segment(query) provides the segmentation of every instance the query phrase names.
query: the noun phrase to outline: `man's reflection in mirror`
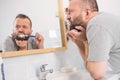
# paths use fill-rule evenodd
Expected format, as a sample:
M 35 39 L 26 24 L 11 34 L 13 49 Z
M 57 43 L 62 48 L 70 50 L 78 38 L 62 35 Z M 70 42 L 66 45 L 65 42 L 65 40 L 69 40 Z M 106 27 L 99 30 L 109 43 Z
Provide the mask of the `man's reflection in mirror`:
M 70 28 L 72 27 L 70 22 L 69 21 L 68 19 L 67 21 L 68 9 L 69 8 L 64 8 L 65 10 L 65 16 L 64 14 L 65 18 L 65 22 L 66 32 L 72 29 Z M 67 36 L 67 41 L 69 41 L 69 38 Z
M 36 34 L 34 36 L 30 34 L 32 34 L 32 22 L 30 18 L 26 15 L 22 14 L 18 14 L 15 19 L 14 23 L 13 24 L 13 31 L 12 35 L 8 36 L 5 40 L 3 46 L 3 52 L 14 51 L 27 50 L 36 49 L 40 49 L 44 48 L 43 42 L 44 44 L 44 40 L 43 36 L 36 32 Z

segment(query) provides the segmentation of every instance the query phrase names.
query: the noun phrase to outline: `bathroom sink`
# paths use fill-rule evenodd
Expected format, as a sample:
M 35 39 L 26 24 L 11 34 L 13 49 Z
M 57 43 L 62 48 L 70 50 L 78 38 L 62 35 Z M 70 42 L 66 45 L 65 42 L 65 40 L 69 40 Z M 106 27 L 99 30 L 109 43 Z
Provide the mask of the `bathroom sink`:
M 46 80 L 92 80 L 92 79 L 88 73 L 84 71 L 85 72 L 81 71 L 77 71 L 67 72 L 58 72 L 60 71 L 49 74 L 46 76 Z

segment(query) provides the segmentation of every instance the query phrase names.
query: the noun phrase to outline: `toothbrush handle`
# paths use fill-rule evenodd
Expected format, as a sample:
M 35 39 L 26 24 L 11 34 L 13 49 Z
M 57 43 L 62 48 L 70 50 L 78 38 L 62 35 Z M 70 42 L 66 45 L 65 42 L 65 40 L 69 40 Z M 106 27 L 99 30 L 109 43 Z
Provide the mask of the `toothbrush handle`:
M 31 37 L 35 37 L 37 36 L 31 35 L 28 36 Z

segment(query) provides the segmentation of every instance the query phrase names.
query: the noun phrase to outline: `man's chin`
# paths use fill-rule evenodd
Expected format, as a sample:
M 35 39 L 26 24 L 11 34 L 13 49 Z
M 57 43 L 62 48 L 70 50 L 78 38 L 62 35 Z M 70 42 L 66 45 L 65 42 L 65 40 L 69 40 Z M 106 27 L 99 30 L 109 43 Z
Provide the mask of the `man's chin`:
M 70 30 L 75 29 L 76 26 L 80 26 L 80 24 L 71 24 L 70 29 Z

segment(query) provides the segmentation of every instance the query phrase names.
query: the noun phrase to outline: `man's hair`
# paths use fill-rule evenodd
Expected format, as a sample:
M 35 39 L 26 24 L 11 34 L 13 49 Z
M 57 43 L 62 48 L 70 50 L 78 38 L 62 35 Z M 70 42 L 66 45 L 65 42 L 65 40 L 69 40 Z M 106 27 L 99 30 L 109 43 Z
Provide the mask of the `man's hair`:
M 96 0 L 79 0 L 81 1 L 86 5 L 88 5 L 92 10 L 93 11 L 97 11 L 98 13 L 99 10 L 98 5 Z M 68 0 L 71 1 L 73 0 Z
M 18 14 L 15 19 L 18 18 L 24 19 L 27 18 L 30 22 L 30 26 L 32 29 L 32 21 L 31 20 L 27 15 L 23 14 Z
M 94 11 L 99 11 L 98 5 L 96 0 L 82 0 L 85 2 L 89 5 L 93 12 Z

